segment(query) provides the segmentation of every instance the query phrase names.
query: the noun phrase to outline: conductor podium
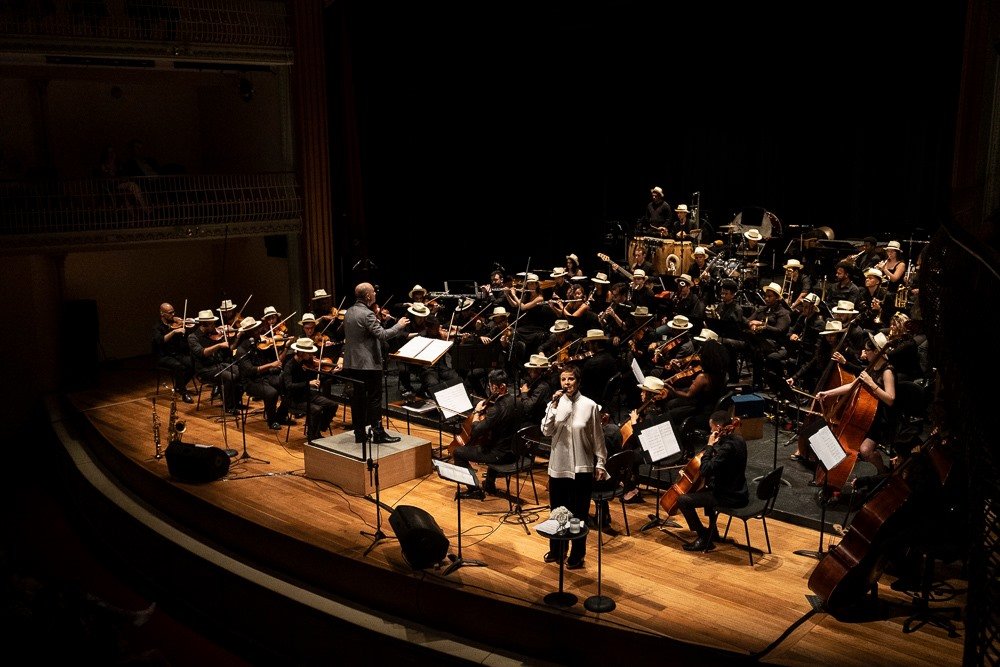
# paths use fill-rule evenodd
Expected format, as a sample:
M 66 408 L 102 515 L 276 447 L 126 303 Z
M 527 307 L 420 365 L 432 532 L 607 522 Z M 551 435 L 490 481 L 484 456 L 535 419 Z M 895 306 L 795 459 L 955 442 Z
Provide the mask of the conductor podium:
M 353 431 L 313 440 L 304 446 L 304 465 L 306 477 L 325 480 L 337 485 L 347 491 L 367 495 L 375 492 L 374 478 L 369 473 L 366 459 L 362 458 L 362 445 L 355 442 Z M 399 434 L 402 439 L 396 443 L 374 445 L 373 456 L 377 454 L 381 487 L 389 487 L 424 476 L 432 472 L 431 456 L 432 450 L 430 441 L 413 435 Z

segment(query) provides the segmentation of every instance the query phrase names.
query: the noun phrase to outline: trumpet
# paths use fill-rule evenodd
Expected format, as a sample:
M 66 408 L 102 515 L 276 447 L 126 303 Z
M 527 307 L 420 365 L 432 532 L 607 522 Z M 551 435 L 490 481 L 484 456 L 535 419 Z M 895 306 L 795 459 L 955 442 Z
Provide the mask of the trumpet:
M 897 290 L 894 305 L 896 309 L 904 309 L 908 305 L 911 276 L 912 263 L 908 263 L 903 279 Z

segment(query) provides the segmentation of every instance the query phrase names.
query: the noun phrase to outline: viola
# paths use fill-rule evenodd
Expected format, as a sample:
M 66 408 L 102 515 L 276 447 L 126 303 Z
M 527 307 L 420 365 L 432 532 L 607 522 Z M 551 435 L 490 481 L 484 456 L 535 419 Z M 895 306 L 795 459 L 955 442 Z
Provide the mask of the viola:
M 705 449 L 691 458 L 679 474 L 679 480 L 660 496 L 659 502 L 662 509 L 670 516 L 676 514 L 678 510 L 678 501 L 681 495 L 699 490 L 704 483 L 704 479 L 701 476 L 701 462 Z M 709 442 L 713 443 L 723 436 L 732 434 L 741 424 L 739 417 L 734 417 L 731 423 L 720 428 L 710 436 Z

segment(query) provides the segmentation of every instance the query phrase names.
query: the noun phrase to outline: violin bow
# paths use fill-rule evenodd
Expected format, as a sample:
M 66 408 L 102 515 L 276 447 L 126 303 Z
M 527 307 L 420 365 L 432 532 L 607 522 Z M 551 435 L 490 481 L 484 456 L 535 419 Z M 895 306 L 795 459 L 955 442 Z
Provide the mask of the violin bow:
M 188 303 L 188 299 L 185 299 L 184 304 L 183 314 L 182 321 L 182 330 L 186 333 L 187 319 L 186 315 Z
M 468 325 L 476 320 L 480 316 L 489 308 L 493 305 L 489 302 L 484 308 L 479 311 L 471 318 L 464 324 L 458 329 L 460 334 Z
M 512 336 L 516 335 L 516 325 L 523 315 L 523 297 L 528 280 L 528 275 L 530 271 L 531 257 L 529 256 L 525 271 L 525 276 L 523 281 L 518 299 L 518 315 L 514 322 L 509 325 L 514 327 Z M 508 351 L 508 364 L 512 357 L 513 349 L 514 345 L 511 345 Z
M 547 359 L 551 361 L 555 357 L 556 357 L 564 350 L 568 349 L 568 348 L 581 340 L 582 339 L 574 339 L 559 349 L 553 354 L 548 356 Z
M 516 324 L 518 320 L 524 317 L 525 313 L 523 313 L 517 317 L 514 322 L 510 323 L 490 340 L 491 343 L 495 341 L 498 338 L 505 332 Z
M 294 312 L 288 316 L 275 325 L 269 327 L 269 331 L 273 349 L 276 355 L 276 360 L 280 355 L 277 348 L 276 341 L 274 335 L 274 330 L 297 313 Z
M 251 293 L 241 308 L 238 312 L 241 316 L 252 298 L 253 294 Z
M 656 316 L 649 316 L 646 321 L 639 325 L 628 334 L 619 344 L 620 346 L 626 344 L 638 331 L 642 329 L 650 323 Z

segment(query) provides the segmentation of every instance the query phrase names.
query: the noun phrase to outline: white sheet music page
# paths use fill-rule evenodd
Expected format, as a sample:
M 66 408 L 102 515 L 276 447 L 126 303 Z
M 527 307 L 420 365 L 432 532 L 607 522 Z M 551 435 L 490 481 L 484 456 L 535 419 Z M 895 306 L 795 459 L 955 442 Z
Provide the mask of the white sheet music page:
M 472 410 L 473 406 L 463 383 L 457 381 L 457 383 L 441 391 L 433 394 L 446 419 Z
M 417 359 L 433 363 L 443 355 L 453 344 L 453 342 L 439 339 L 425 339 L 428 344 L 417 354 L 413 356 Z
M 478 487 L 477 480 L 472 471 L 467 466 L 461 466 L 432 458 L 432 464 L 436 469 L 441 478 L 474 487 Z
M 824 426 L 809 438 L 810 445 L 819 458 L 822 464 L 828 471 L 831 470 L 841 463 L 848 455 L 839 441 L 828 426 Z
M 638 435 L 641 446 L 650 453 L 651 462 L 657 462 L 680 452 L 680 447 L 669 420 L 666 420 L 660 424 L 645 428 Z
M 642 385 L 644 381 L 644 375 L 636 359 L 635 360 L 634 356 L 631 362 L 631 367 L 633 374 L 636 379 L 638 384 Z
M 422 336 L 415 336 L 399 348 L 396 353 L 399 355 L 410 358 L 416 358 L 427 345 L 430 339 Z

